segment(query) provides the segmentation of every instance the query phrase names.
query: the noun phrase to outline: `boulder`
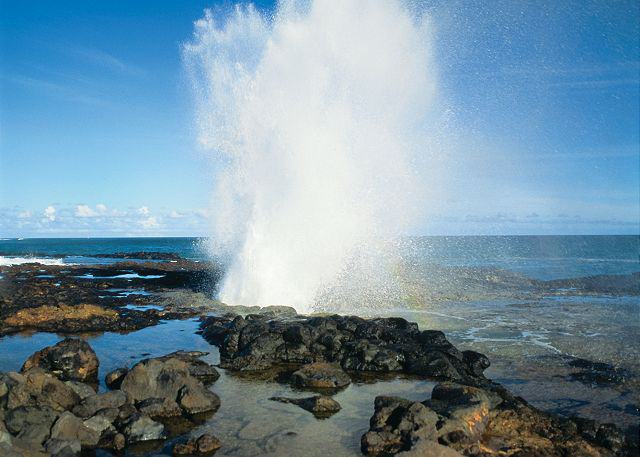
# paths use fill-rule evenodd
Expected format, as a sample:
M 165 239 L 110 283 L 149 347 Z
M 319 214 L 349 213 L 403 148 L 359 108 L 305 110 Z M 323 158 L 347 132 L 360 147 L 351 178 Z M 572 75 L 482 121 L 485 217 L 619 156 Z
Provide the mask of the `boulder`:
M 154 419 L 159 418 L 166 418 L 177 417 L 182 414 L 182 410 L 175 400 L 168 398 L 149 398 L 138 403 L 137 407 L 140 412 Z
M 81 445 L 80 441 L 76 440 L 71 440 L 49 439 L 45 444 L 45 448 L 46 452 L 54 456 L 79 455 L 81 451 Z
M 186 385 L 178 392 L 178 403 L 184 412 L 190 415 L 194 415 L 199 414 L 216 411 L 220 408 L 220 399 L 216 394 L 199 385 L 192 386 Z
M 55 345 L 46 347 L 30 356 L 25 362 L 21 371 L 25 371 L 35 367 L 41 368 L 53 374 L 61 380 L 66 381 L 75 381 L 97 383 L 97 379 L 99 363 L 98 359 L 95 353 L 88 343 L 82 339 L 72 338 L 66 338 Z
M 21 374 L 10 375 L 8 379 L 11 381 L 8 385 L 7 390 L 7 401 L 6 405 L 7 409 L 12 409 L 24 406 L 47 406 L 57 411 L 69 410 L 80 401 L 79 395 L 75 392 L 73 388 L 67 385 L 51 374 L 39 368 L 32 368 Z
M 351 380 L 348 374 L 343 371 L 338 365 L 324 362 L 317 362 L 305 365 L 291 375 L 291 381 L 295 386 L 303 388 L 326 389 L 332 389 L 345 387 L 350 384 Z
M 5 422 L 8 431 L 14 435 L 17 439 L 34 446 L 39 447 L 49 438 L 52 426 L 58 417 L 60 413 L 47 406 L 40 407 L 32 406 L 26 406 L 10 410 L 6 415 Z
M 215 436 L 208 434 L 203 434 L 196 439 L 191 437 L 186 443 L 179 443 L 175 445 L 172 452 L 174 456 L 204 456 L 213 454 L 221 447 L 221 443 Z
M 128 368 L 118 368 L 108 373 L 105 377 L 105 383 L 109 389 L 119 389 L 124 378 L 128 372 Z
M 106 409 L 113 408 L 117 409 L 127 403 L 127 396 L 120 390 L 116 390 L 100 394 L 95 394 L 87 397 L 83 400 L 77 406 L 73 408 L 73 413 L 78 416 L 84 418 L 89 418 L 101 410 Z
M 375 398 L 375 412 L 370 421 L 370 430 L 361 438 L 361 450 L 365 455 L 381 456 L 393 454 L 408 450 L 419 440 L 434 441 L 437 437 L 437 431 L 438 415 L 432 410 L 419 402 L 412 402 L 398 397 L 380 396 Z
M 101 436 L 101 432 L 86 425 L 82 419 L 69 412 L 64 412 L 57 420 L 51 429 L 51 438 L 62 441 L 79 441 L 83 447 L 90 448 L 97 446 Z
M 153 420 L 150 417 L 137 413 L 131 416 L 126 423 L 123 429 L 123 433 L 128 444 L 140 442 L 161 440 L 165 438 L 164 426 L 160 423 Z
M 121 390 L 127 394 L 133 401 L 140 402 L 151 399 L 166 399 L 176 402 L 186 414 L 197 414 L 218 410 L 221 401 L 214 393 L 209 391 L 201 382 L 190 374 L 188 363 L 177 357 L 167 357 L 145 360 L 138 363 L 130 370 L 122 381 Z

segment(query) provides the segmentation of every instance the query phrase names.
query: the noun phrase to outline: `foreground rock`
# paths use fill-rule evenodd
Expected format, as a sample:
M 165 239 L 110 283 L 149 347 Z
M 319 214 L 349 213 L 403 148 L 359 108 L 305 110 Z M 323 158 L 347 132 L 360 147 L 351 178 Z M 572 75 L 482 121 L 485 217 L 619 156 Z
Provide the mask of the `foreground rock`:
M 168 437 L 167 421 L 179 419 L 189 428 L 196 425 L 198 416 L 216 411 L 220 404 L 219 398 L 205 387 L 201 379 L 210 383 L 219 376 L 215 368 L 198 359 L 206 353 L 180 351 L 160 358 L 143 360 L 128 370 L 117 370 L 116 374 L 110 373 L 111 385 L 121 387 L 104 393 L 96 393 L 91 384 L 97 380 L 98 358 L 87 343 L 76 339 L 66 339 L 32 355 L 25 363 L 21 373 L 0 373 L 0 455 L 50 455 L 63 456 L 72 455 L 98 448 L 110 449 L 118 452 L 135 443 L 161 441 Z M 196 449 L 206 450 L 216 446 L 203 437 Z
M 215 437 L 209 434 L 203 434 L 196 439 L 192 438 L 185 443 L 176 444 L 173 449 L 173 456 L 205 456 L 214 454 L 221 446 L 220 441 Z
M 37 366 L 53 374 L 60 379 L 64 381 L 77 381 L 82 382 L 97 383 L 98 379 L 98 374 L 99 362 L 95 353 L 88 343 L 81 339 L 68 338 L 52 346 L 48 347 L 35 353 L 26 360 L 21 371 L 25 371 Z
M 596 426 L 596 433 L 587 433 L 583 421 L 566 419 L 541 412 L 527 404 L 524 400 L 511 396 L 506 390 L 495 384 L 485 389 L 451 383 L 440 383 L 434 388 L 431 399 L 420 402 L 413 402 L 402 398 L 381 396 L 375 399 L 375 412 L 370 422 L 370 429 L 361 439 L 361 450 L 365 455 L 379 456 L 398 455 L 407 456 L 432 455 L 451 456 L 455 455 L 482 456 L 498 455 L 507 456 L 593 456 L 634 455 L 634 450 L 618 429 L 609 425 Z
M 321 362 L 316 362 L 303 366 L 292 374 L 291 378 L 292 382 L 295 386 L 303 388 L 324 389 L 333 389 L 345 387 L 351 383 L 350 376 L 337 365 Z
M 365 319 L 353 316 L 299 317 L 286 320 L 259 315 L 210 317 L 202 322 L 203 336 L 210 342 L 220 347 L 221 367 L 236 370 L 260 370 L 283 364 L 306 364 L 316 362 L 334 362 L 346 370 L 382 372 L 403 372 L 473 385 L 487 385 L 488 381 L 481 372 L 489 366 L 489 361 L 484 355 L 471 351 L 460 352 L 446 338 L 442 332 L 431 330 L 420 331 L 417 325 L 400 318 Z
M 312 413 L 316 418 L 327 418 L 341 410 L 341 406 L 339 403 L 328 396 L 321 396 L 319 395 L 306 398 L 295 399 L 284 397 L 273 397 L 269 400 L 296 405 Z

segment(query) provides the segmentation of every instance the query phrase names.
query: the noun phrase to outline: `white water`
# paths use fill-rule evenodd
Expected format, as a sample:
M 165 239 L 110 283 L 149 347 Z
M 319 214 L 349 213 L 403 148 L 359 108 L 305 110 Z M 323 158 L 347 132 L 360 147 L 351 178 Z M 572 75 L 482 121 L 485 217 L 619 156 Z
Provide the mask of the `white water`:
M 69 265 L 69 263 L 65 263 L 63 259 L 55 258 L 49 258 L 27 257 L 20 257 L 0 256 L 0 266 L 9 266 L 27 264 L 32 263 L 36 263 L 44 265 Z
M 424 141 L 436 93 L 436 74 L 430 46 L 430 25 L 426 17 L 417 18 L 396 1 L 346 0 L 281 3 L 274 18 L 266 18 L 251 6 L 239 7 L 229 14 L 206 12 L 204 19 L 196 21 L 193 41 L 184 46 L 185 63 L 193 81 L 201 145 L 211 153 L 219 170 L 214 198 L 215 225 L 212 232 L 212 250 L 229 254 L 230 266 L 220 291 L 220 300 L 235 304 L 285 304 L 309 312 L 322 292 L 348 273 L 356 249 L 359 257 L 378 241 L 405 234 L 419 219 L 424 208 L 425 180 L 417 174 L 415 161 L 424 151 Z

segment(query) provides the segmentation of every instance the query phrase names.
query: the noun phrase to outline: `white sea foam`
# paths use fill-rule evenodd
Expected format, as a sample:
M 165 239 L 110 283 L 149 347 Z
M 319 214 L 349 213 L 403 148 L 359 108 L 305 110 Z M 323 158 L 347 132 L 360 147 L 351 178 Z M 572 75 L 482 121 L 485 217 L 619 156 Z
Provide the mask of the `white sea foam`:
M 419 220 L 426 205 L 424 176 L 417 176 L 416 160 L 428 150 L 425 141 L 435 127 L 436 71 L 431 48 L 431 28 L 428 18 L 410 13 L 399 1 L 331 0 L 295 1 L 281 2 L 273 18 L 264 17 L 252 7 L 237 7 L 231 15 L 208 13 L 196 23 L 193 41 L 184 47 L 185 62 L 193 80 L 201 144 L 225 167 L 217 181 L 212 250 L 228 254 L 230 264 L 219 295 L 223 301 L 238 304 L 287 304 L 307 312 L 327 290 L 361 264 L 378 240 L 396 237 L 406 232 Z M 357 282 L 391 273 L 378 271 L 383 263 L 367 261 L 370 271 L 353 276 Z M 365 283 L 358 283 L 353 291 L 374 290 Z M 388 290 L 381 282 L 376 290 Z
M 57 258 L 51 258 L 29 257 L 22 257 L 0 256 L 0 266 L 8 266 L 24 264 L 31 263 L 36 263 L 44 265 L 69 265 L 63 261 L 63 259 Z

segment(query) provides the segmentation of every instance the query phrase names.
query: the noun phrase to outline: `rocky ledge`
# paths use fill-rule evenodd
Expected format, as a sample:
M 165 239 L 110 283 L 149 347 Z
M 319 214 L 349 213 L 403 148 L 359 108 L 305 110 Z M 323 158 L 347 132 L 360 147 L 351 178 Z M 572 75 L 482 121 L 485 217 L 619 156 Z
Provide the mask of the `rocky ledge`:
M 217 369 L 199 359 L 206 353 L 180 351 L 162 357 L 142 360 L 130 369 L 122 368 L 107 374 L 107 384 L 115 388 L 101 394 L 96 390 L 98 359 L 88 344 L 82 340 L 66 339 L 53 346 L 45 348 L 29 357 L 20 372 L 0 373 L 0 455 L 15 456 L 69 456 L 100 448 L 120 453 L 127 447 L 152 443 L 158 443 L 180 431 L 184 432 L 192 428 L 220 407 L 220 399 L 205 386 L 218 379 Z M 206 434 L 175 446 L 176 455 L 205 455 L 214 452 L 221 446 L 216 438 Z
M 220 348 L 221 367 L 236 370 L 260 370 L 286 364 L 306 364 L 314 362 L 331 362 L 339 364 L 345 370 L 373 372 L 402 372 L 436 379 L 456 381 L 471 385 L 486 385 L 490 383 L 482 373 L 489 365 L 488 357 L 473 351 L 460 351 L 450 343 L 442 332 L 433 330 L 419 330 L 418 325 L 401 318 L 365 319 L 353 316 L 297 317 L 273 319 L 267 315 L 254 315 L 240 316 L 207 317 L 201 325 L 203 337 Z
M 382 396 L 375 398 L 375 412 L 370 421 L 370 429 L 362 438 L 361 447 L 363 454 L 375 456 L 401 455 L 406 456 L 533 456 L 537 457 L 584 456 L 631 456 L 637 454 L 637 446 L 612 424 L 597 425 L 594 421 L 575 418 L 570 419 L 542 412 L 485 377 L 483 372 L 490 364 L 486 356 L 472 351 L 458 351 L 439 330 L 419 330 L 418 325 L 399 318 L 365 319 L 353 316 L 273 317 L 263 315 L 231 316 L 205 318 L 201 325 L 202 336 L 220 348 L 221 367 L 233 370 L 261 370 L 305 364 L 287 378 L 298 387 L 333 391 L 350 383 L 348 373 L 365 372 L 398 372 L 441 381 L 433 390 L 432 397 L 422 402 L 414 402 L 396 397 Z M 325 418 L 339 411 L 340 405 L 329 397 L 323 396 L 295 399 L 277 397 L 272 400 L 294 404 L 310 411 L 319 418 Z

